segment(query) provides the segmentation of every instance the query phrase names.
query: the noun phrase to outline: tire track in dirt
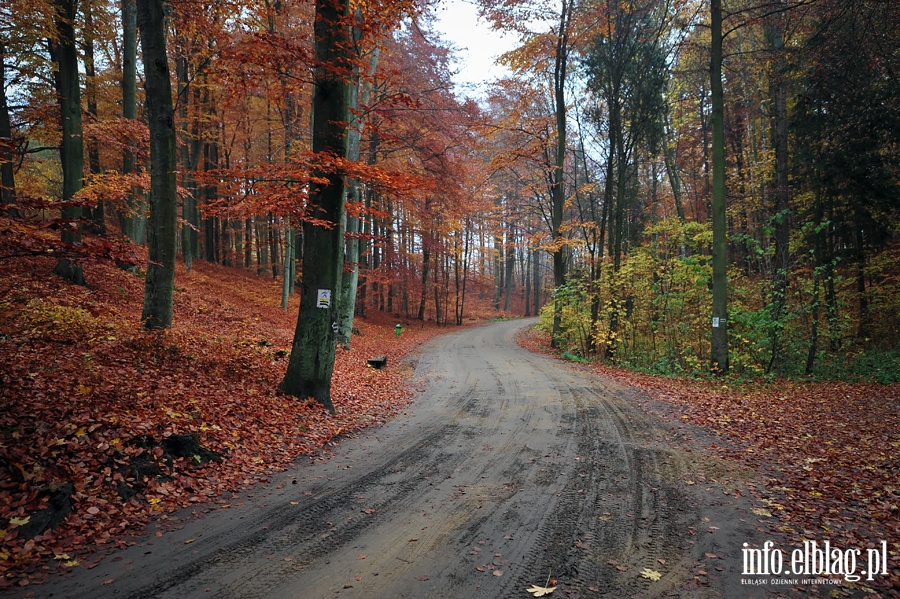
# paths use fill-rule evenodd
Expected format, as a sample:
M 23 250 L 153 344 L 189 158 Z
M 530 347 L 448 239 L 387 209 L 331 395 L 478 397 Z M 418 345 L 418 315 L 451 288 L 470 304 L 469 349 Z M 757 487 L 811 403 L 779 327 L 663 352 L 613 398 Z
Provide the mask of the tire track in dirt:
M 687 531 L 700 525 L 704 503 L 683 481 L 688 465 L 683 453 L 665 445 L 665 428 L 635 407 L 633 392 L 546 357 L 529 353 L 516 345 L 514 335 L 525 324 L 519 320 L 436 337 L 420 353 L 415 375 L 428 384 L 407 412 L 381 427 L 341 441 L 327 459 L 305 460 L 267 485 L 200 519 L 184 518 L 183 527 L 115 554 L 90 571 L 82 569 L 37 588 L 37 597 L 220 598 L 477 598 L 500 599 L 526 596 L 525 587 L 543 583 L 550 572 L 566 590 L 584 597 L 660 596 L 685 586 L 696 559 L 714 540 L 692 538 Z M 708 587 L 688 597 L 745 596 Z M 658 569 L 664 576 L 656 583 L 639 576 L 642 568 Z M 718 537 L 715 542 L 727 546 L 736 540 Z M 731 517 L 732 507 L 719 516 Z

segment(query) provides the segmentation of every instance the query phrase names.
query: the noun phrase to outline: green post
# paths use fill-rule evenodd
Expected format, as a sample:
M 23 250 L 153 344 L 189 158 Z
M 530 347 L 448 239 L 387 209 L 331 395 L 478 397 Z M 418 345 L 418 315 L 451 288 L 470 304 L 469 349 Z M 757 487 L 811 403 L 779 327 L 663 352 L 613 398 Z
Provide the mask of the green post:
M 401 334 L 402 329 L 401 324 L 397 323 L 395 327 L 395 333 L 398 338 Z

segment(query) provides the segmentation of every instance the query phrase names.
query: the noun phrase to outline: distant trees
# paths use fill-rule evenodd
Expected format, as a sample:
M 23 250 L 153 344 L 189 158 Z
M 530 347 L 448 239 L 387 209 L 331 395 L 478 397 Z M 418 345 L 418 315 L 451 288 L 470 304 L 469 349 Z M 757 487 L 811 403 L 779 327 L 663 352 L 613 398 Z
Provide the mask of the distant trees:
M 315 20 L 316 5 L 288 0 L 222 4 L 141 2 L 157 16 L 142 19 L 142 39 L 156 26 L 156 44 L 138 50 L 134 1 L 9 0 L 0 9 L 3 94 L 0 98 L 0 166 L 3 218 L 60 230 L 58 242 L 40 235 L 43 255 L 61 256 L 56 271 L 77 282 L 88 256 L 111 253 L 123 237 L 149 246 L 147 327 L 169 326 L 175 250 L 189 271 L 199 258 L 281 279 L 284 307 L 302 290 L 294 359 L 319 362 L 298 380 L 294 361 L 282 388 L 327 403 L 328 366 L 336 340 L 351 344 L 353 315 L 381 309 L 408 320 L 463 323 L 474 296 L 506 313 L 536 314 L 552 296 L 542 315 L 559 350 L 665 371 L 818 372 L 847 352 L 888 351 L 897 342 L 895 272 L 898 185 L 897 106 L 898 7 L 884 2 L 662 2 L 655 0 L 479 3 L 492 25 L 518 35 L 521 45 L 502 59 L 512 72 L 481 104 L 458 97 L 451 78 L 451 56 L 431 28 L 430 12 L 410 1 L 379 2 L 370 6 L 318 5 L 320 15 L 337 10 L 331 20 Z M 328 308 L 319 308 L 319 289 L 331 292 Z
M 896 249 L 897 207 L 897 146 L 887 141 L 897 118 L 884 112 L 894 107 L 898 9 L 885 3 L 785 2 L 736 3 L 714 0 L 704 12 L 696 5 L 638 1 L 586 4 L 577 8 L 575 47 L 580 67 L 571 81 L 577 108 L 571 120 L 565 170 L 568 189 L 563 227 L 570 258 L 565 285 L 554 285 L 562 304 L 545 314 L 546 325 L 564 351 L 601 354 L 609 359 L 664 371 L 815 372 L 822 326 L 829 332 L 825 359 L 845 363 L 838 352 L 874 351 L 872 326 L 879 326 L 880 351 L 889 350 L 899 339 L 880 325 L 895 306 L 881 286 L 894 289 L 887 265 Z M 517 186 L 536 189 L 529 179 L 539 172 L 549 181 L 549 172 L 537 157 L 550 155 L 552 134 L 531 125 L 521 104 L 498 125 L 509 129 L 503 143 L 517 167 L 506 192 Z M 538 68 L 517 70 L 518 79 L 503 89 L 539 87 L 553 53 L 547 47 L 537 62 L 535 48 L 526 44 L 506 58 L 511 65 L 536 64 Z M 530 3 L 504 3 L 502 10 L 487 0 L 483 5 L 499 27 L 515 27 L 497 17 Z M 531 131 L 533 146 L 525 145 L 525 131 Z M 542 248 L 551 254 L 557 245 L 544 242 Z M 544 230 L 549 234 L 556 226 L 548 220 Z

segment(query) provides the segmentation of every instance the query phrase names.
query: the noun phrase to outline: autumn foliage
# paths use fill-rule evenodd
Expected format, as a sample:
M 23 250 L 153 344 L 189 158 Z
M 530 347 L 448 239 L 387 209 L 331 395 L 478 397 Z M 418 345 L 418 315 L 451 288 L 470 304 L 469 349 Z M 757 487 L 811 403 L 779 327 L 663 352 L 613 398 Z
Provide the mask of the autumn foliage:
M 292 340 L 296 297 L 287 312 L 279 309 L 277 282 L 199 261 L 192 272 L 178 271 L 174 328 L 163 333 L 139 330 L 142 278 L 106 263 L 89 266 L 90 288 L 71 285 L 56 277 L 35 276 L 54 262 L 50 257 L 31 257 L 0 261 L 0 550 L 0 585 L 26 584 L 52 570 L 90 564 L 89 547 L 130 544 L 129 535 L 139 532 L 150 517 L 205 503 L 251 485 L 303 455 L 318 451 L 339 435 L 383 422 L 403 408 L 412 396 L 407 377 L 412 369 L 401 361 L 413 347 L 436 332 L 433 326 L 406 327 L 397 339 L 392 318 L 376 313 L 358 323 L 351 351 L 338 349 L 334 380 L 336 415 L 330 417 L 318 403 L 298 401 L 275 390 Z M 386 369 L 366 368 L 367 357 L 387 355 Z M 187 456 L 182 446 L 192 434 L 200 444 Z M 40 530 L 53 516 L 55 529 Z

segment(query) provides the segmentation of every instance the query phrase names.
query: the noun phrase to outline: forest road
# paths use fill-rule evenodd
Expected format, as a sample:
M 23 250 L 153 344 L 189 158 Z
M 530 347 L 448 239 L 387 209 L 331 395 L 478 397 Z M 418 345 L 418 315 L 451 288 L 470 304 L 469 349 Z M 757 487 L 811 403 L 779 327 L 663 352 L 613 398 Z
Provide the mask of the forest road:
M 114 553 L 93 569 L 76 568 L 73 574 L 28 589 L 40 597 L 274 599 L 500 598 L 530 597 L 525 588 L 558 579 L 554 596 L 589 598 L 672 597 L 752 597 L 763 592 L 741 584 L 741 546 L 753 539 L 756 518 L 741 493 L 729 493 L 741 483 L 697 445 L 692 451 L 669 439 L 687 431 L 641 411 L 637 392 L 593 375 L 585 369 L 529 352 L 516 344 L 514 335 L 531 321 L 509 321 L 437 336 L 416 355 L 416 376 L 425 388 L 404 413 L 387 424 L 341 440 L 329 454 L 298 462 L 296 467 L 202 518 L 185 518 L 160 537 L 149 535 L 134 546 Z

